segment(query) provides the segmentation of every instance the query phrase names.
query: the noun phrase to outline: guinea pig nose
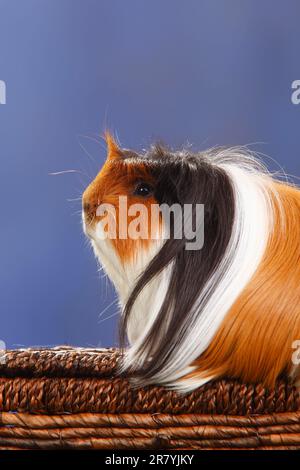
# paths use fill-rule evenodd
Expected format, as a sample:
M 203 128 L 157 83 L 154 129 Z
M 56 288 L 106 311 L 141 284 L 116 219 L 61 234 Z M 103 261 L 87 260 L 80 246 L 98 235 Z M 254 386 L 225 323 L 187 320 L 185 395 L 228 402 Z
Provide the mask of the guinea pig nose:
M 88 212 L 90 209 L 90 203 L 84 202 L 83 204 L 83 208 L 84 212 Z

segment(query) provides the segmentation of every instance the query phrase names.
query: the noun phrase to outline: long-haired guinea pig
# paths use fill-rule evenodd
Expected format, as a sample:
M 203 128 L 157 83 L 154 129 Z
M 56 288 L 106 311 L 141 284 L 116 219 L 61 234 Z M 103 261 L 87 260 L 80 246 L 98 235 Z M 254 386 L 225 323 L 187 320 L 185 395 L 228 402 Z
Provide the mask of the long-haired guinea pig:
M 237 148 L 216 148 L 195 154 L 188 150 L 172 151 L 158 144 L 142 153 L 121 149 L 111 135 L 107 132 L 108 157 L 102 169 L 83 194 L 83 220 L 85 233 L 90 237 L 94 252 L 117 290 L 122 310 L 120 317 L 120 329 L 123 352 L 122 370 L 130 374 L 139 385 L 156 384 L 186 392 L 194 389 L 209 381 L 220 377 L 235 378 L 245 382 L 262 383 L 267 387 L 273 387 L 278 376 L 285 376 L 296 382 L 300 378 L 297 363 L 292 360 L 295 342 L 300 339 L 300 190 L 291 184 L 277 180 L 247 151 Z M 151 206 L 170 205 L 202 205 L 203 209 L 203 242 L 200 249 L 186 249 L 186 237 L 165 236 L 165 221 L 162 213 L 152 222 Z M 134 219 L 133 213 L 121 211 L 120 198 L 129 206 L 142 205 L 146 210 L 136 223 L 148 236 L 129 237 L 125 230 Z M 113 223 L 117 235 L 108 237 L 107 220 Z

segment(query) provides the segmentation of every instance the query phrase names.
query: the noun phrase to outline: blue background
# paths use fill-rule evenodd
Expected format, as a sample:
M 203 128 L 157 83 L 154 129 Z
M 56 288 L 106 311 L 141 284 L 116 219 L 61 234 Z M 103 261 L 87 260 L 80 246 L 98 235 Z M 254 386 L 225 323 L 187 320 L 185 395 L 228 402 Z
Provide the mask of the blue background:
M 299 1 L 221 0 L 148 0 L 0 0 L 0 80 L 5 80 L 7 88 L 7 105 L 0 105 L 0 199 L 1 203 L 0 252 L 0 337 L 8 346 L 51 345 L 66 343 L 83 346 L 108 346 L 116 342 L 116 316 L 106 319 L 116 312 L 114 289 L 98 274 L 95 260 L 81 229 L 79 197 L 87 184 L 95 175 L 105 159 L 105 146 L 99 137 L 106 125 L 116 132 L 124 146 L 140 149 L 159 138 L 176 147 L 190 141 L 198 149 L 225 144 L 254 144 L 252 148 L 271 156 L 290 174 L 300 175 L 300 106 L 291 104 L 291 82 L 300 78 L 300 5 Z M 52 177 L 49 173 L 71 169 L 77 171 Z M 272 160 L 266 159 L 271 169 L 279 169 Z

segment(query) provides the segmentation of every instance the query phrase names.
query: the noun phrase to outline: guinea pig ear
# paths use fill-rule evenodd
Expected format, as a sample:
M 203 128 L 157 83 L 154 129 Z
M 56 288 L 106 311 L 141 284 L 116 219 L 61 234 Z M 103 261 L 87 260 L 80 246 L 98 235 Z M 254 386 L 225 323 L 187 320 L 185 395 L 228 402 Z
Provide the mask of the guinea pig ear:
M 110 160 L 117 159 L 123 156 L 123 153 L 116 142 L 115 139 L 109 131 L 106 131 L 104 135 L 105 140 L 107 145 L 107 160 Z

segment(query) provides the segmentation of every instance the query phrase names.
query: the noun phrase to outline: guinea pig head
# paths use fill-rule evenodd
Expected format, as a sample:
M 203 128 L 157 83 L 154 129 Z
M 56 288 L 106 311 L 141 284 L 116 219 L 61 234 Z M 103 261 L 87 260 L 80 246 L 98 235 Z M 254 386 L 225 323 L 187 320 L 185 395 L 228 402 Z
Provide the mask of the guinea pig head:
M 129 292 L 135 283 L 138 277 L 161 246 L 161 218 L 155 210 L 158 205 L 154 195 L 155 180 L 150 168 L 145 161 L 132 151 L 120 149 L 112 135 L 106 132 L 107 158 L 102 168 L 96 177 L 85 190 L 82 197 L 83 219 L 83 227 L 86 234 L 90 239 L 95 253 L 102 266 L 114 284 L 119 294 L 122 303 L 126 301 Z

